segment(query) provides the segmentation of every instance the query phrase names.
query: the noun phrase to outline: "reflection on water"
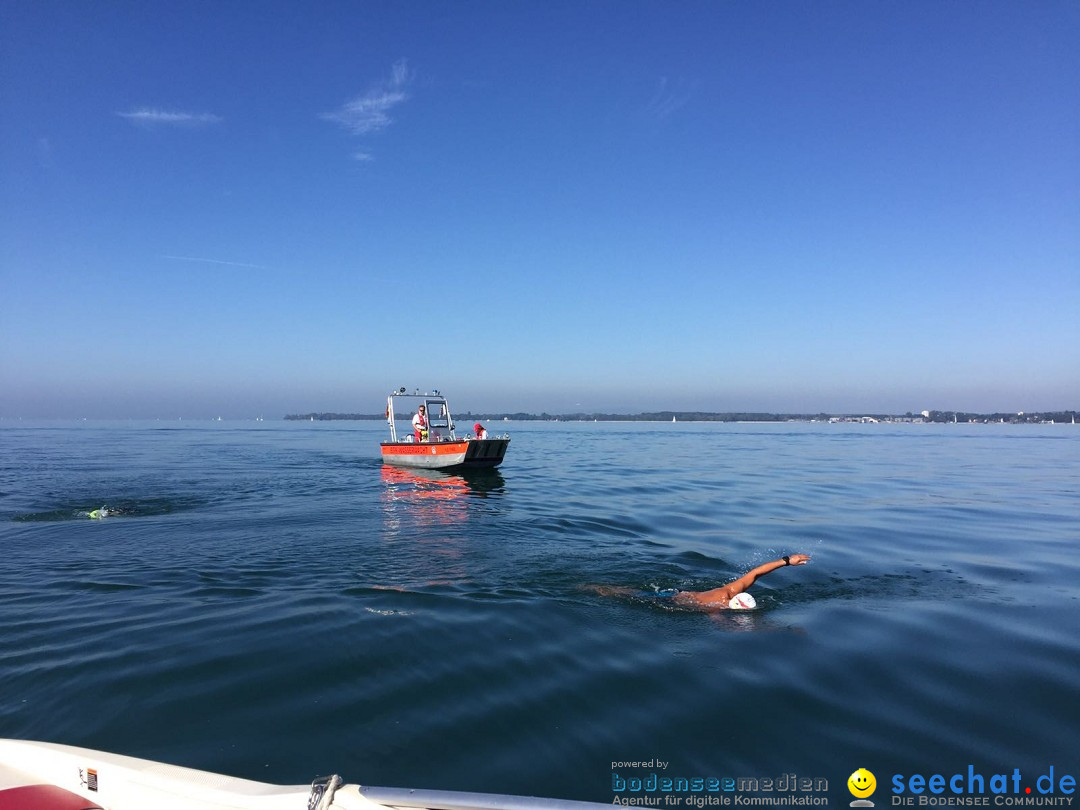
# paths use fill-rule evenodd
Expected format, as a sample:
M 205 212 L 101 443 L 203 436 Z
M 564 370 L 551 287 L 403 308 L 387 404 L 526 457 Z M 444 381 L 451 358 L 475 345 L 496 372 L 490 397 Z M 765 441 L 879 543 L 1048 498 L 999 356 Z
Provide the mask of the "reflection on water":
M 496 469 L 488 469 L 455 473 L 417 468 L 413 469 L 384 464 L 381 469 L 381 476 L 384 487 L 384 498 L 394 502 L 420 503 L 434 501 L 452 501 L 470 496 L 484 498 L 503 492 L 505 485 L 503 477 Z
M 413 469 L 384 465 L 381 470 L 381 478 L 386 487 L 386 495 L 391 501 L 412 500 L 423 502 L 429 500 L 452 500 L 466 494 L 469 487 L 462 477 L 435 470 Z
M 383 541 L 396 547 L 399 561 L 412 560 L 409 586 L 458 585 L 470 578 L 463 561 L 470 541 L 469 521 L 482 500 L 501 494 L 504 488 L 504 480 L 496 470 L 487 470 L 466 474 L 382 465 L 380 472 L 382 487 L 380 496 L 383 518 Z M 422 579 L 413 581 L 419 572 Z
M 380 473 L 382 480 L 382 502 L 390 508 L 389 513 L 397 512 L 396 508 L 407 505 L 410 516 L 425 524 L 450 523 L 463 520 L 468 513 L 470 498 L 486 498 L 501 494 L 504 487 L 502 475 L 495 469 L 466 473 L 450 473 L 439 470 L 412 469 L 383 464 Z

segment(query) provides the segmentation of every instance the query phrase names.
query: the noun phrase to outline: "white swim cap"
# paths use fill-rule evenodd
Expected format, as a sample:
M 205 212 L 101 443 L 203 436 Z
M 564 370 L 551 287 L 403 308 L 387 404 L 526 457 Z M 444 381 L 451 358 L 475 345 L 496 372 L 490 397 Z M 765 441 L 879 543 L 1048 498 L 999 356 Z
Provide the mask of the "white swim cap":
M 756 601 L 753 596 L 746 592 L 740 592 L 729 599 L 728 606 L 729 609 L 752 609 L 756 607 Z

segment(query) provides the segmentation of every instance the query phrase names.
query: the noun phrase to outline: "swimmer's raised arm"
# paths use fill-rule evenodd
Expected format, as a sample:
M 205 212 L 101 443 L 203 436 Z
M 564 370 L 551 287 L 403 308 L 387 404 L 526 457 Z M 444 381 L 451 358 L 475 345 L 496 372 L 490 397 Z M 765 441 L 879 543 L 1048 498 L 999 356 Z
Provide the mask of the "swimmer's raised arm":
M 756 567 L 733 582 L 712 590 L 701 592 L 684 591 L 679 593 L 676 598 L 680 603 L 700 607 L 726 607 L 730 599 L 736 595 L 747 591 L 756 581 L 760 577 L 766 574 L 789 565 L 804 565 L 810 558 L 808 554 L 792 554 Z
M 809 555 L 801 554 L 796 554 L 780 558 L 757 567 L 733 582 L 723 587 L 729 590 L 731 595 L 748 590 L 758 578 L 777 569 L 791 565 L 803 565 L 810 559 Z
M 782 567 L 803 565 L 810 560 L 810 556 L 805 554 L 792 554 L 756 567 L 736 580 L 718 588 L 706 591 L 677 591 L 673 589 L 648 593 L 628 587 L 597 585 L 583 585 L 584 589 L 602 596 L 621 596 L 632 597 L 636 595 L 662 597 L 671 600 L 672 604 L 694 609 L 711 610 L 726 608 L 738 608 L 747 609 L 755 607 L 755 601 L 750 595 L 745 593 L 760 577 Z M 745 594 L 738 599 L 734 598 L 740 594 Z

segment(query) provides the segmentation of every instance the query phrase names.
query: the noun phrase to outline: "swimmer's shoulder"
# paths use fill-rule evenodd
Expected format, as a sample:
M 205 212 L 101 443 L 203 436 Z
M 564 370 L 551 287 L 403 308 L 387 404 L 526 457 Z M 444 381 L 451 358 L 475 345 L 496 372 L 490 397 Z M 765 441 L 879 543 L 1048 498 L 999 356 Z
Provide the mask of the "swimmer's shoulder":
M 674 604 L 700 610 L 714 610 L 727 608 L 730 597 L 723 588 L 712 591 L 701 592 L 687 591 L 679 591 L 673 597 Z

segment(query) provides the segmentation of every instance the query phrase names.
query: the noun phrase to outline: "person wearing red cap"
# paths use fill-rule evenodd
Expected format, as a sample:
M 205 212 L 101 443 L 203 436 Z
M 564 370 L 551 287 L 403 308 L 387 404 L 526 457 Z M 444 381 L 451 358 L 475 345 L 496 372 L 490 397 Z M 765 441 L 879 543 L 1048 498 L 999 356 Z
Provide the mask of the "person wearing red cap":
M 489 437 L 486 430 L 481 423 L 475 423 L 474 428 L 474 433 L 477 439 L 485 439 Z

